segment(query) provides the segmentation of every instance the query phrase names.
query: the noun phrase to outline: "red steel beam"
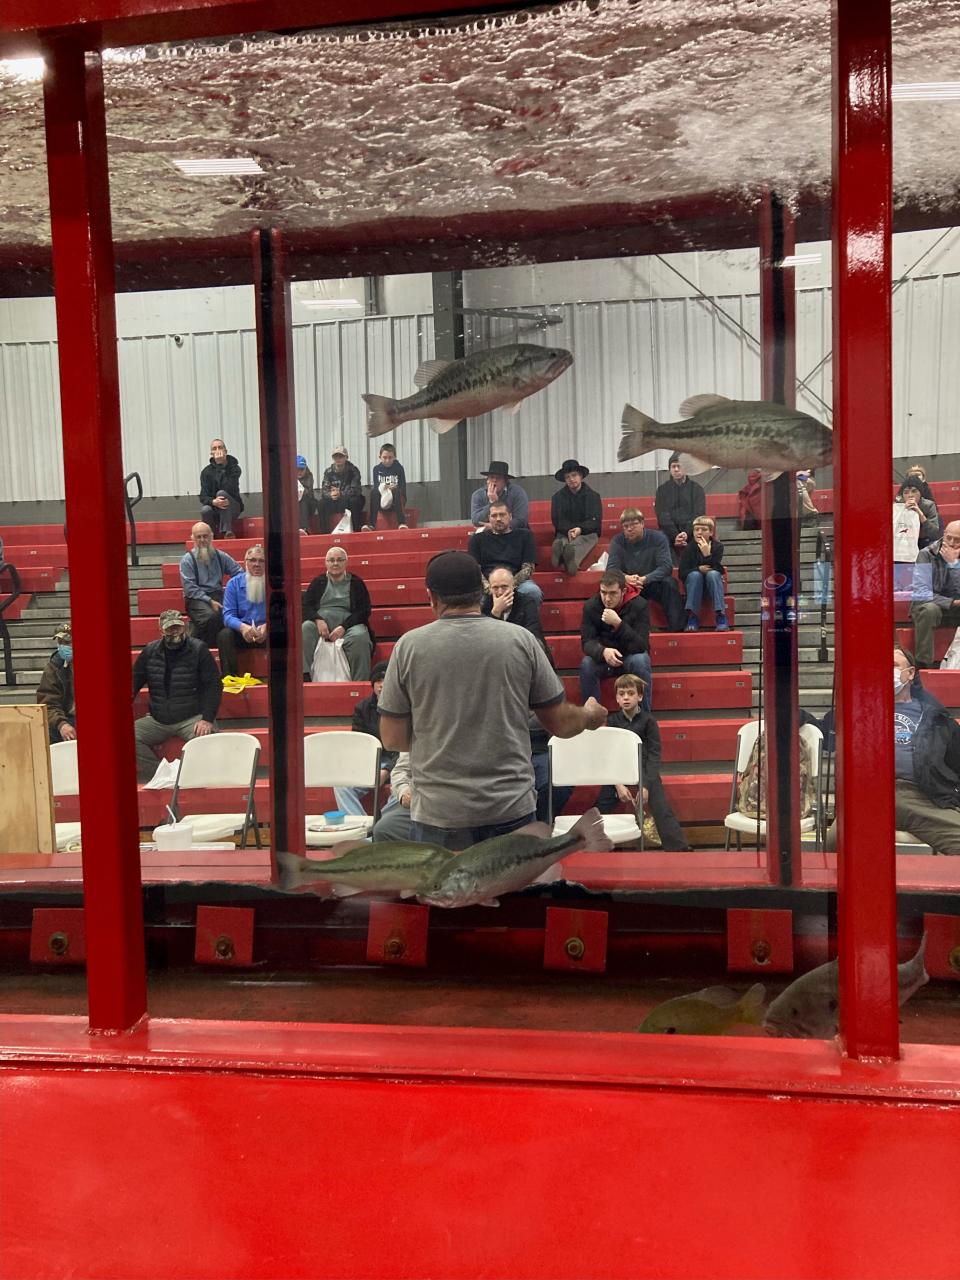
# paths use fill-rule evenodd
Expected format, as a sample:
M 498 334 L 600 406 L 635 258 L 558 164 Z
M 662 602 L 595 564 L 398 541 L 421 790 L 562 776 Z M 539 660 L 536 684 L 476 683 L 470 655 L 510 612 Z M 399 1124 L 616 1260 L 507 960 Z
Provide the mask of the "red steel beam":
M 889 0 L 837 0 L 834 9 L 833 201 L 834 490 L 837 497 L 836 556 L 837 787 L 841 1037 L 851 1057 L 897 1057 L 899 1050 L 895 942 L 896 927 L 891 662 L 893 615 L 890 581 L 892 538 L 889 514 L 892 481 L 891 302 L 892 147 L 891 142 L 891 21 Z
M 797 600 L 798 590 L 798 534 L 795 474 L 787 472 L 762 486 L 762 599 L 768 602 L 761 610 L 763 715 L 767 758 L 766 838 L 768 872 L 771 884 L 800 884 L 802 871 L 797 780 L 799 772 L 798 744 L 799 712 Z M 764 191 L 760 214 L 761 393 L 763 399 L 794 407 L 796 380 L 796 319 L 794 270 L 778 264 L 795 249 L 794 216 L 774 192 Z
M 252 233 L 254 266 L 260 402 L 260 429 L 269 640 L 269 705 L 271 796 L 271 861 L 276 876 L 276 850 L 306 854 L 303 736 L 303 706 L 299 510 L 297 492 L 292 336 L 290 316 L 290 285 L 284 270 L 283 240 L 278 230 Z
M 89 1016 L 94 1031 L 117 1031 L 133 1027 L 147 1012 L 139 854 L 139 829 L 130 692 L 130 637 L 112 244 L 101 55 L 86 51 L 77 41 L 55 41 L 48 48 L 44 98 L 61 395 L 71 606 L 75 624 L 76 684 Z

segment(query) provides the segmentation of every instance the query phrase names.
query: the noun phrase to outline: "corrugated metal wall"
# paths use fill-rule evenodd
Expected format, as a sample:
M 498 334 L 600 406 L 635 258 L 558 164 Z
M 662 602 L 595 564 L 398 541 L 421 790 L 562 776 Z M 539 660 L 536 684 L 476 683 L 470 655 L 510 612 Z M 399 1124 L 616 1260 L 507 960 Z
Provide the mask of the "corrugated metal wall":
M 562 323 L 539 331 L 521 320 L 470 317 L 467 349 L 520 340 L 566 347 L 575 353 L 575 366 L 542 393 L 523 402 L 516 416 L 499 411 L 472 422 L 468 430 L 470 471 L 477 475 L 493 457 L 505 459 L 518 476 L 551 474 L 564 458 L 576 456 L 597 472 L 620 470 L 616 458 L 621 410 L 625 400 L 663 420 L 674 420 L 678 404 L 691 393 L 715 391 L 738 399 L 759 396 L 759 304 L 756 294 L 717 297 L 578 303 L 556 307 Z M 195 493 L 211 437 L 222 436 L 243 464 L 247 491 L 260 489 L 259 432 L 255 334 L 250 330 L 182 333 L 179 346 L 172 335 L 123 337 L 119 345 L 125 469 L 140 470 L 148 496 Z M 296 325 L 293 336 L 299 446 L 317 475 L 340 440 L 367 476 L 380 444 L 365 439 L 363 390 L 400 396 L 412 393 L 415 367 L 433 354 L 433 316 L 410 315 Z M 960 397 L 960 275 L 946 275 L 910 280 L 894 294 L 894 401 L 896 457 L 958 452 L 952 412 Z M 0 501 L 60 498 L 63 493 L 55 342 L 0 342 L 0 454 L 10 462 L 0 472 Z M 830 290 L 819 288 L 797 292 L 798 406 L 831 422 Z M 411 481 L 438 479 L 437 436 L 423 423 L 399 427 L 395 442 Z M 666 465 L 663 452 L 628 464 L 636 471 Z

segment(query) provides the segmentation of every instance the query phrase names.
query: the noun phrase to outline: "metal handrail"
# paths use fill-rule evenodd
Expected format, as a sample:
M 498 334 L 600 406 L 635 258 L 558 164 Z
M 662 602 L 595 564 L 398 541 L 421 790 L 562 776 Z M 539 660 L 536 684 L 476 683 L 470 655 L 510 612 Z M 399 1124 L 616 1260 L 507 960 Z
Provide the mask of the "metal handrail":
M 9 573 L 12 584 L 12 592 L 4 598 L 0 599 L 0 640 L 2 644 L 5 678 L 6 686 L 15 686 L 17 682 L 16 675 L 13 667 L 11 639 L 7 622 L 5 616 L 5 612 L 22 594 L 20 575 L 15 566 L 5 561 L 0 554 L 0 579 L 4 573 Z
M 124 500 L 127 518 L 130 529 L 130 565 L 136 568 L 139 564 L 136 535 L 136 523 L 133 513 L 133 507 L 141 501 L 144 495 L 142 481 L 139 473 L 134 471 L 124 477 Z M 136 496 L 131 498 L 129 488 L 131 480 L 136 481 L 137 491 Z

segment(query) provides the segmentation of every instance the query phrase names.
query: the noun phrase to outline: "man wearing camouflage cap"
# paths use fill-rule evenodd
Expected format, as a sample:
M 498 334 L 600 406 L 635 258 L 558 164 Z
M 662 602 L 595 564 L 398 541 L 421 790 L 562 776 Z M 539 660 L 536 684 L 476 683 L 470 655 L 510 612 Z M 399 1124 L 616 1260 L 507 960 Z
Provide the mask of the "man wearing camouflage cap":
M 36 700 L 47 707 L 50 744 L 72 740 L 77 737 L 73 669 L 72 630 L 69 622 L 59 626 L 52 637 L 56 647 L 44 669 L 36 693 Z
M 133 671 L 133 698 L 146 683 L 149 695 L 148 714 L 136 720 L 134 725 L 139 779 L 146 782 L 156 770 L 157 757 L 152 749 L 173 736 L 185 741 L 213 732 L 222 692 L 220 673 L 207 645 L 187 635 L 183 617 L 178 610 L 166 610 L 159 617 L 160 638 L 147 644 L 136 659 Z

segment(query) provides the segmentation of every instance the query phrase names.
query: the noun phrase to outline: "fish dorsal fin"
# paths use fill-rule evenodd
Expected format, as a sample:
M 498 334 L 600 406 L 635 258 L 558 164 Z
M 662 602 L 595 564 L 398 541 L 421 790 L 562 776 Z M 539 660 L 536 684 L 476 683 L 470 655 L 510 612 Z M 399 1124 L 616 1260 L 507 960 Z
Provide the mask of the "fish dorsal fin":
M 730 403 L 730 398 L 717 394 L 700 394 L 689 397 L 683 401 L 679 407 L 679 413 L 682 418 L 691 418 L 697 413 L 706 409 Z
M 721 985 L 705 988 L 697 993 L 700 998 L 704 999 L 717 1006 L 732 1005 L 738 1003 L 740 999 L 740 995 L 732 989 Z
M 765 470 L 761 472 L 762 478 L 765 482 L 770 482 L 779 477 L 783 473 L 780 471 L 773 471 Z
M 420 364 L 414 376 L 414 383 L 417 388 L 424 388 L 443 372 L 453 361 L 441 358 L 431 359 Z
M 461 419 L 453 420 L 448 420 L 433 418 L 429 420 L 429 424 L 432 430 L 439 434 L 445 433 L 453 429 Z
M 678 458 L 687 475 L 695 476 L 711 469 L 714 465 L 688 453 L 680 452 Z
M 512 415 L 516 415 L 519 411 L 521 403 L 522 402 L 518 401 L 511 405 L 505 407 L 508 412 Z

